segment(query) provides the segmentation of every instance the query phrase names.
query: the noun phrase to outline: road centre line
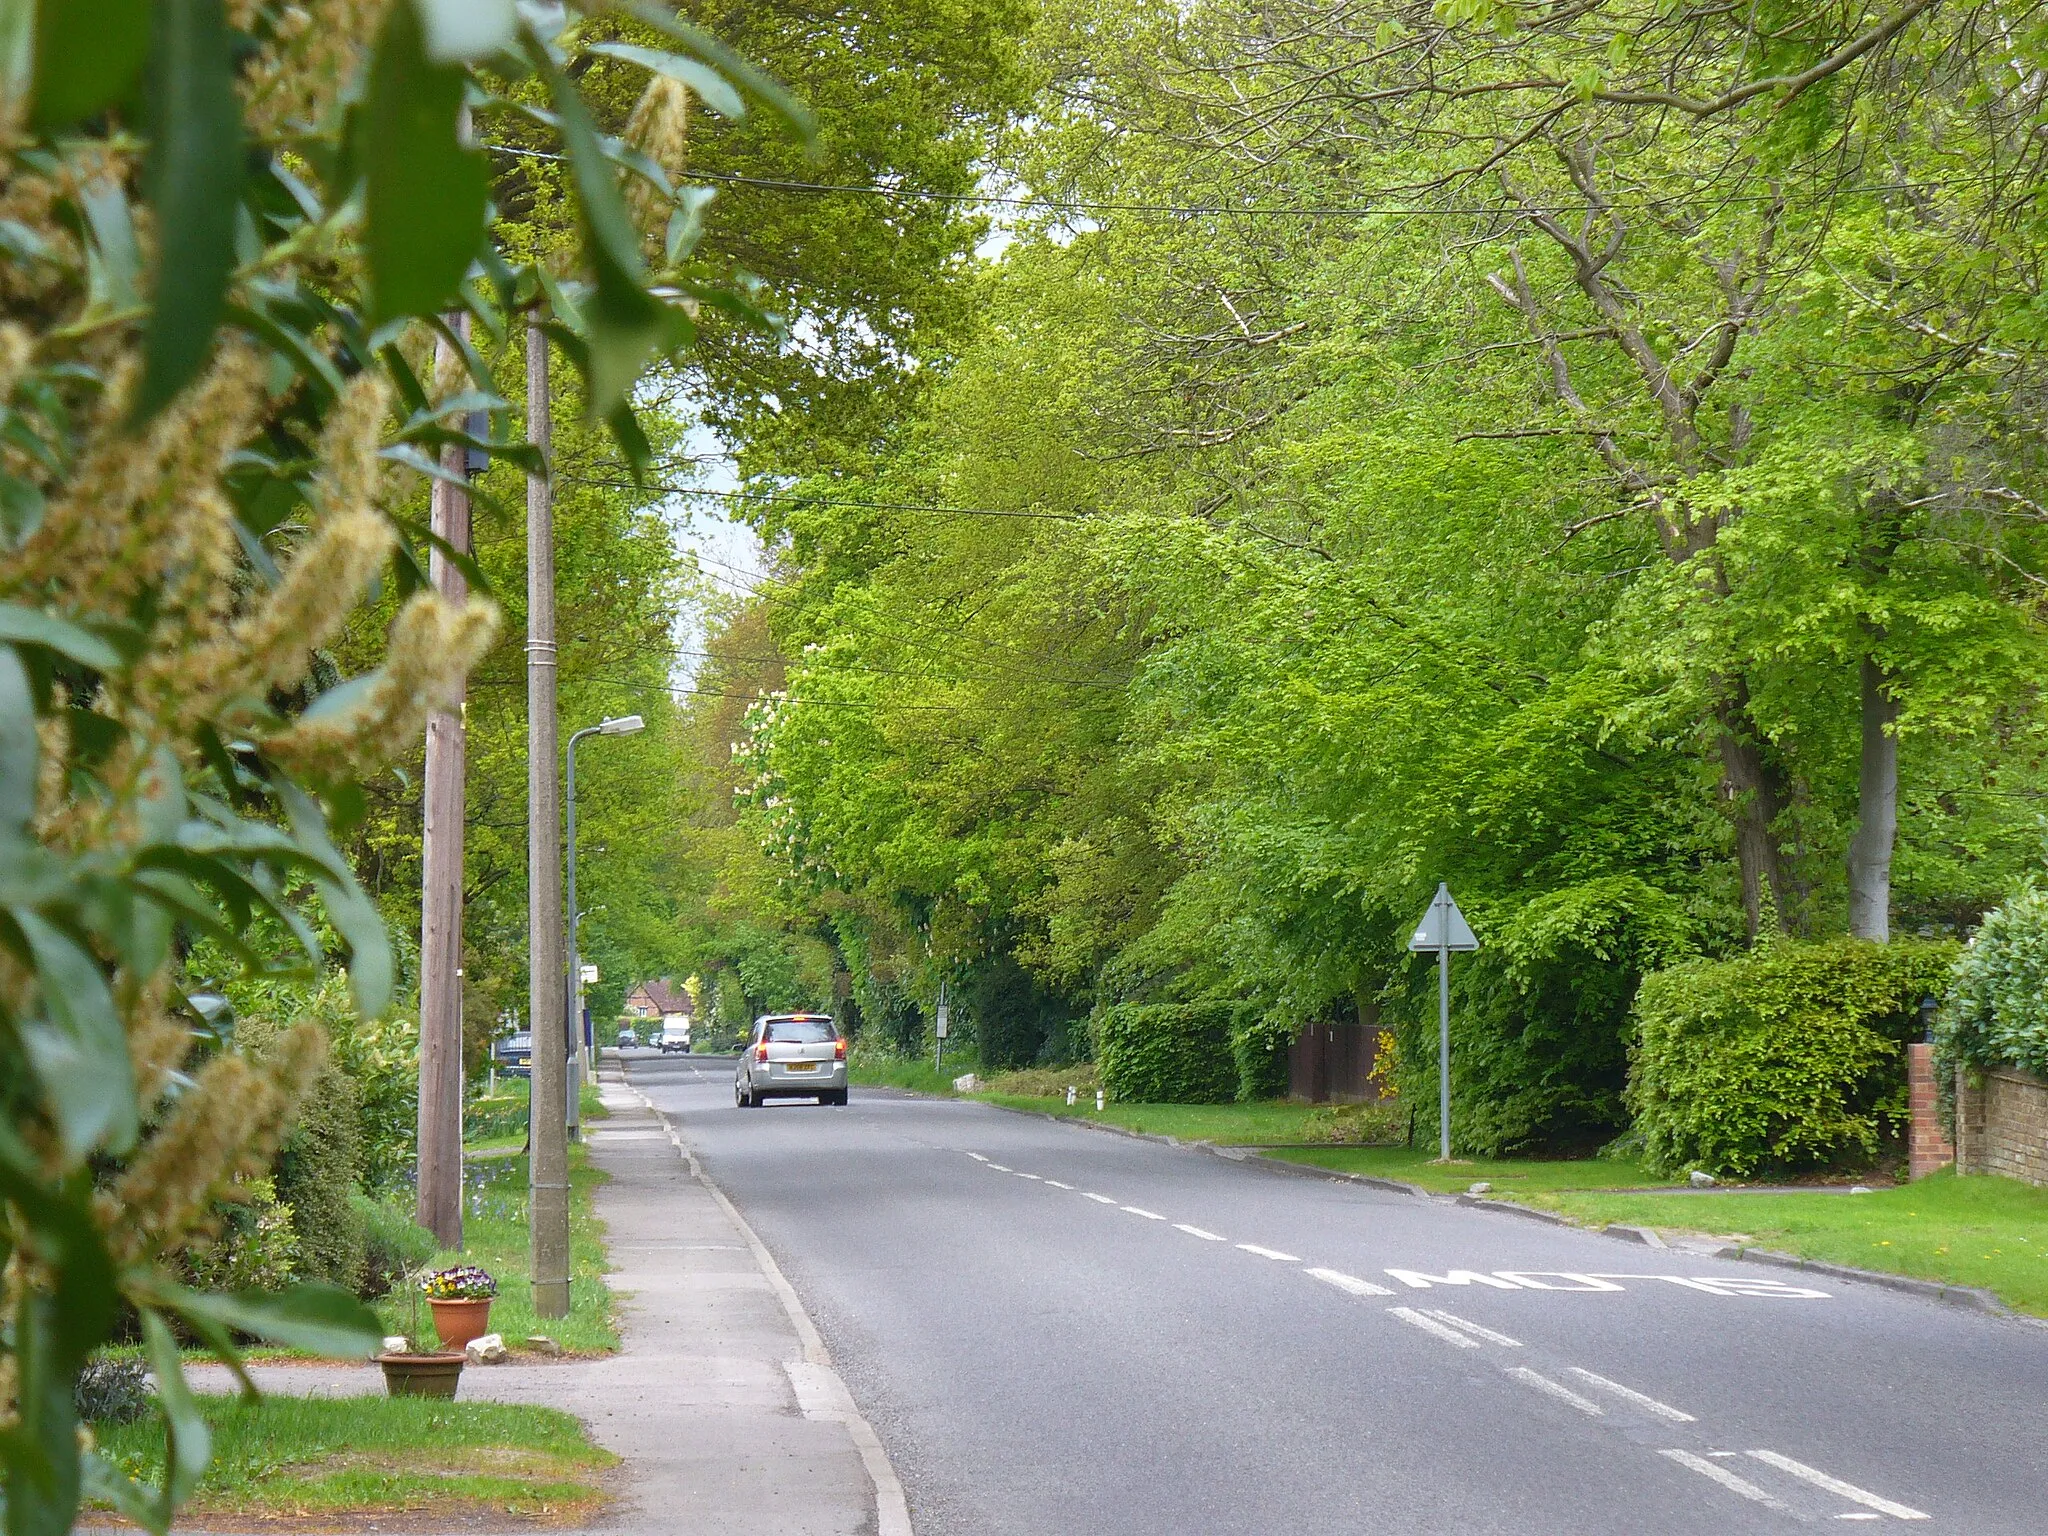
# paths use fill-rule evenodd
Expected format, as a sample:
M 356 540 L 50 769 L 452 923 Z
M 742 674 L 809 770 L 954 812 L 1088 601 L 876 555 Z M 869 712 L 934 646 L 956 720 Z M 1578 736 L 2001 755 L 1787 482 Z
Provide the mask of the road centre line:
M 1240 1243 L 1235 1246 L 1242 1251 L 1274 1261 L 1296 1263 L 1300 1262 L 1299 1257 L 1255 1244 Z
M 1123 1211 L 1143 1218 L 1157 1221 L 1166 1219 L 1161 1214 L 1133 1206 L 1124 1205 L 1119 1207 Z
M 1744 1479 L 1714 1462 L 1687 1450 L 1677 1449 L 1662 1449 L 1658 1454 L 1692 1470 L 1747 1499 L 1778 1511 L 1788 1511 L 1788 1506 L 1764 1489 Z
M 995 1162 L 985 1160 L 985 1166 L 992 1171 L 1008 1173 L 1015 1171 L 1007 1166 L 994 1163 Z
M 1504 1347 L 1521 1348 L 1521 1342 L 1445 1310 L 1431 1308 L 1426 1310 L 1428 1315 L 1481 1339 Z
M 1504 1374 L 1524 1382 L 1556 1400 L 1566 1404 L 1589 1416 L 1605 1417 L 1605 1410 L 1597 1403 L 1530 1368 L 1518 1366 L 1507 1369 Z
M 1074 1190 L 1075 1186 L 1058 1181 L 1044 1178 L 1043 1182 L 1049 1187 L 1070 1191 Z
M 1043 1182 L 1041 1176 L 1026 1172 L 1017 1172 L 1016 1176 L 1029 1180 Z
M 1091 1192 L 1084 1192 L 1084 1197 L 1096 1202 L 1114 1206 L 1119 1203 L 1114 1198 Z
M 966 1154 L 972 1159 L 981 1163 L 986 1163 L 990 1160 L 983 1155 L 971 1151 Z
M 1766 1450 L 1750 1450 L 1749 1456 L 1840 1497 L 1901 1520 L 1924 1520 L 1932 1517 L 1926 1513 L 1881 1497 L 1778 1453 Z
M 1695 1416 L 1580 1367 L 1567 1367 L 1569 1372 L 1590 1385 L 1630 1403 L 1639 1408 L 1672 1422 L 1687 1423 L 1696 1422 Z
M 1352 1295 L 1361 1297 L 1372 1296 L 1380 1297 L 1396 1295 L 1390 1289 L 1345 1273 L 1325 1268 L 1312 1268 L 1305 1271 L 1308 1275 Z
M 1228 1241 L 1222 1236 L 1198 1227 L 1182 1223 L 1174 1223 L 1175 1229 L 1187 1234 L 1206 1241 L 1219 1242 Z
M 1415 1309 L 1406 1307 L 1387 1308 L 1389 1314 L 1406 1323 L 1460 1348 L 1475 1349 L 1482 1347 L 1479 1342 Z

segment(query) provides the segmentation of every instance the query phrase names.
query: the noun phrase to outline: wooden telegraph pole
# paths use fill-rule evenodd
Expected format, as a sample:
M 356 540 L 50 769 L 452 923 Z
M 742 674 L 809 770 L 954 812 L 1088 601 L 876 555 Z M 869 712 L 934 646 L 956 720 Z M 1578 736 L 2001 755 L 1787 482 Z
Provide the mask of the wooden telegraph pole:
M 570 1311 L 568 1189 L 565 1110 L 568 1070 L 560 802 L 556 772 L 558 753 L 555 571 L 551 489 L 545 460 L 552 450 L 548 343 L 541 325 L 529 322 L 527 337 L 527 440 L 543 455 L 543 472 L 528 476 L 528 519 L 529 895 L 531 1062 L 529 1122 L 531 1223 L 531 1268 L 535 1313 L 541 1317 L 563 1317 Z
M 466 747 L 461 699 L 453 709 L 432 710 L 426 724 L 423 839 L 417 1219 L 447 1249 L 462 1247 L 462 1059 L 461 1016 Z M 470 502 L 461 480 L 467 473 L 467 449 L 455 444 L 441 449 L 440 462 L 446 474 L 432 483 L 431 531 L 449 547 L 466 555 L 470 547 Z M 430 578 L 438 593 L 456 605 L 467 601 L 467 583 L 460 569 L 437 544 L 430 552 Z M 446 375 L 461 359 L 445 337 L 437 343 L 437 372 Z M 450 317 L 459 334 L 467 334 L 467 315 Z

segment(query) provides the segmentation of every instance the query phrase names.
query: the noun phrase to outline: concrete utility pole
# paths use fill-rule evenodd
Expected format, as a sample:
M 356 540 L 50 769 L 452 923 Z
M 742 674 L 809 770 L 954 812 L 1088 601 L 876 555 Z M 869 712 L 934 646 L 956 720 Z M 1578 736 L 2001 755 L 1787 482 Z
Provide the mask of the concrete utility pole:
M 420 1059 L 416 1217 L 446 1249 L 462 1247 L 462 1059 L 461 1014 L 466 748 L 462 700 L 452 709 L 432 710 L 426 722 L 423 831 Z M 470 502 L 461 480 L 467 475 L 467 451 L 461 444 L 444 447 L 439 458 L 446 477 L 434 480 L 431 492 L 431 527 L 436 538 L 465 555 L 470 549 Z M 437 591 L 454 604 L 466 601 L 468 584 L 460 569 L 437 544 L 430 552 L 430 578 Z M 437 373 L 447 373 L 460 359 L 445 337 L 437 343 Z M 467 334 L 467 315 L 450 317 L 459 334 Z
M 607 718 L 596 725 L 571 733 L 566 750 L 567 824 L 567 929 L 565 943 L 569 965 L 564 1002 L 567 1054 L 580 1065 L 582 1046 L 582 965 L 580 957 L 579 919 L 583 914 L 577 907 L 576 756 L 577 743 L 592 735 L 614 736 L 636 733 L 644 729 L 641 715 Z M 572 1134 L 580 1119 L 578 1098 L 567 1098 L 562 1101 Z M 576 1093 L 579 1087 L 579 1074 L 571 1071 L 565 1092 Z
M 552 1022 L 560 1019 L 565 971 L 559 798 L 556 771 L 558 733 L 554 547 L 550 469 L 528 480 L 528 639 L 526 643 L 529 719 L 529 917 L 531 1054 L 529 1120 L 532 1289 L 536 1316 L 565 1317 L 570 1309 L 569 1268 L 570 1253 L 566 1132 L 562 1109 L 568 1074 L 564 1039 Z M 527 440 L 545 457 L 552 453 L 548 341 L 540 325 L 530 322 L 527 335 Z

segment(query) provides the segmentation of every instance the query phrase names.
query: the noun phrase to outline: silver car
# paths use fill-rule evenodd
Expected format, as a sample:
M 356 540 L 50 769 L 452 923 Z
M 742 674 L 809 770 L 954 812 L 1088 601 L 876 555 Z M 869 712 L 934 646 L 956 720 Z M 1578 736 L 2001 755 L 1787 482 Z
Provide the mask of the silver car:
M 749 1043 L 742 1049 L 735 1075 L 735 1099 L 739 1108 L 754 1108 L 770 1097 L 811 1097 L 826 1105 L 844 1105 L 847 1101 L 847 1045 L 830 1016 L 821 1014 L 766 1015 L 757 1019 Z

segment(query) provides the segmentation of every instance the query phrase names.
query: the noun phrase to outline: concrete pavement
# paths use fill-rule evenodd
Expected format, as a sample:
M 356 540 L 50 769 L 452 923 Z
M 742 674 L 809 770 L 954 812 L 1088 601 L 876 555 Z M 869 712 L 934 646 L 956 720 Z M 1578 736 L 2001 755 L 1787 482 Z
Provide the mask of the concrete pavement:
M 1988 1536 L 2047 1530 L 2048 1331 L 1852 1283 L 1624 1244 L 1607 1237 L 1008 1114 L 985 1105 L 859 1091 L 847 1110 L 794 1104 L 734 1111 L 727 1062 L 636 1060 L 629 1070 L 766 1244 L 799 1293 L 904 1481 L 919 1536 L 1367 1531 L 1435 1536 L 1585 1536 L 1772 1531 L 1815 1522 L 1878 1523 Z

